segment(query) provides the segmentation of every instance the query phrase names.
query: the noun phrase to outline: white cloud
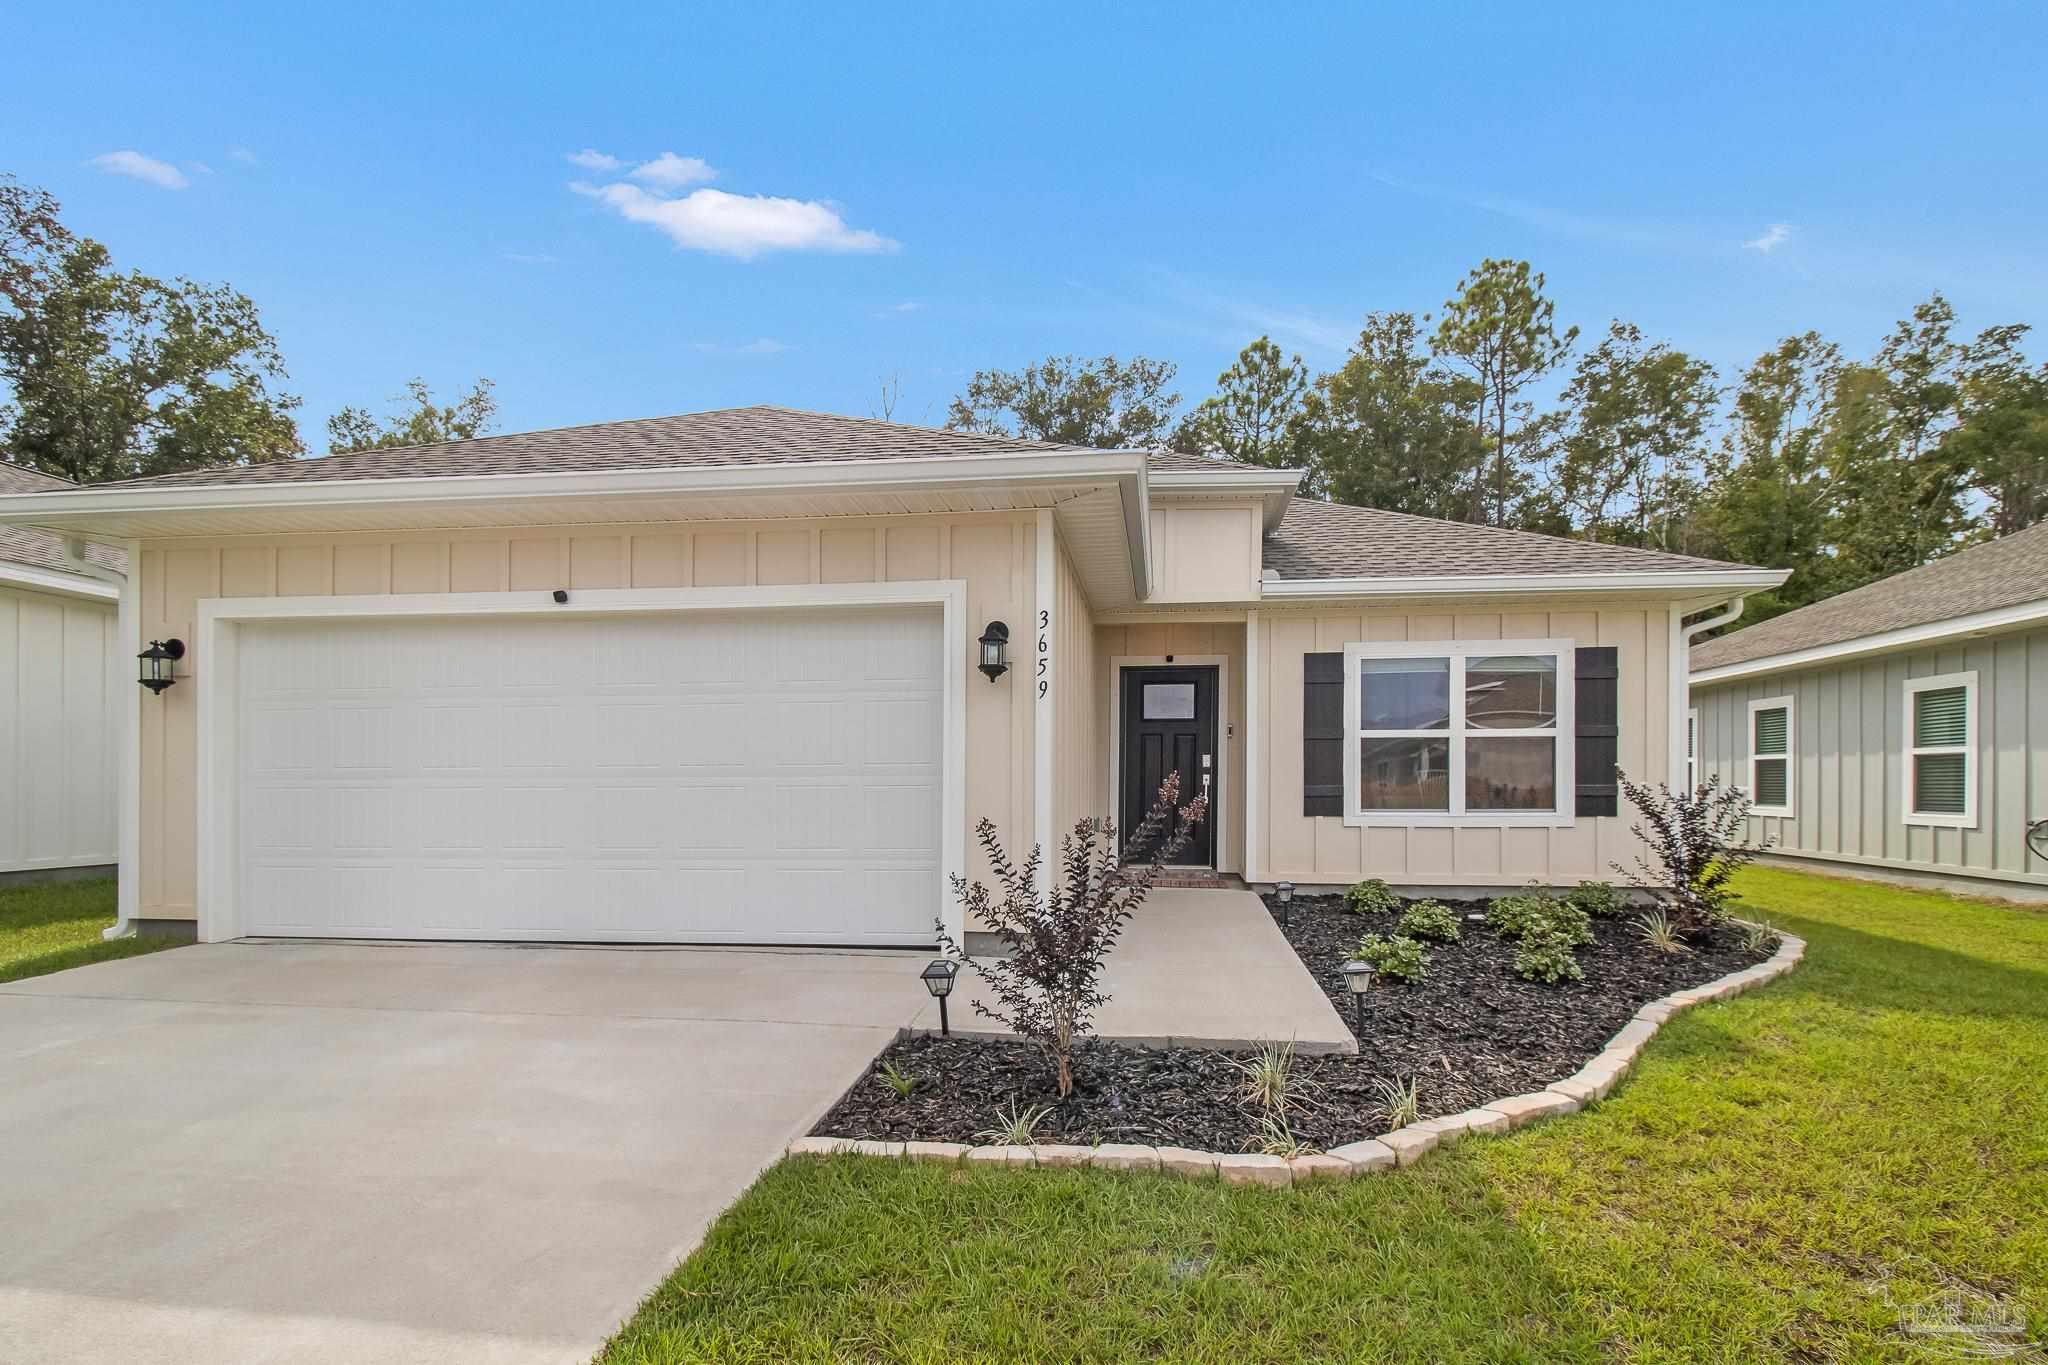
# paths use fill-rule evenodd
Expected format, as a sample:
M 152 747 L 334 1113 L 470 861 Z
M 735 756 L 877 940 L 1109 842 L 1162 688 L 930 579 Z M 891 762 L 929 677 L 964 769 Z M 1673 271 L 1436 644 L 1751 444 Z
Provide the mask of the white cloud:
M 186 169 L 196 175 L 210 176 L 215 174 L 214 169 L 206 163 L 198 161 L 189 161 L 184 164 Z
M 228 148 L 227 153 L 229 158 L 240 163 L 253 166 L 259 164 L 258 158 L 254 152 L 245 146 L 236 145 Z
M 906 315 L 920 311 L 924 308 L 924 303 L 917 301 L 903 301 L 890 306 L 877 313 L 876 317 L 885 318 Z
M 622 169 L 625 163 L 619 159 L 591 148 L 587 148 L 580 151 L 566 154 L 566 159 L 571 163 L 588 170 L 603 172 L 612 172 Z
M 1768 254 L 1791 239 L 1793 231 L 1790 225 L 1782 223 L 1773 223 L 1759 236 L 1744 242 L 1745 248 Z
M 186 175 L 173 166 L 133 150 L 119 150 L 92 158 L 89 164 L 109 173 L 127 176 L 171 190 L 183 190 L 191 184 Z
M 681 197 L 667 197 L 621 181 L 599 187 L 577 181 L 569 188 L 598 200 L 629 221 L 650 226 L 664 233 L 680 248 L 699 250 L 746 260 L 771 251 L 885 252 L 897 249 L 899 243 L 872 231 L 848 226 L 835 208 L 824 202 L 760 195 L 738 195 L 704 187 Z
M 672 152 L 665 151 L 659 156 L 634 168 L 629 174 L 631 178 L 663 190 L 678 190 L 717 178 L 717 171 L 700 158 L 679 156 Z
M 693 350 L 709 354 L 727 354 L 739 356 L 769 356 L 783 353 L 791 348 L 785 343 L 767 336 L 737 345 L 726 345 L 714 342 L 702 341 L 690 343 Z

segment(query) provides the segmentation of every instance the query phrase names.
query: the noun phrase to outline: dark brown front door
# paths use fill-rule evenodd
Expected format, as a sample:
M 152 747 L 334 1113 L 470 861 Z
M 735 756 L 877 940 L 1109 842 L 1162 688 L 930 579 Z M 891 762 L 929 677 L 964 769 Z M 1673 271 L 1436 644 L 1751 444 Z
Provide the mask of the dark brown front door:
M 1124 839 L 1141 824 L 1168 772 L 1180 774 L 1180 799 L 1183 805 L 1207 788 L 1212 808 L 1183 851 L 1170 861 L 1177 865 L 1213 866 L 1219 753 L 1217 742 L 1217 668 L 1161 666 L 1124 669 L 1121 680 L 1121 782 L 1119 824 Z

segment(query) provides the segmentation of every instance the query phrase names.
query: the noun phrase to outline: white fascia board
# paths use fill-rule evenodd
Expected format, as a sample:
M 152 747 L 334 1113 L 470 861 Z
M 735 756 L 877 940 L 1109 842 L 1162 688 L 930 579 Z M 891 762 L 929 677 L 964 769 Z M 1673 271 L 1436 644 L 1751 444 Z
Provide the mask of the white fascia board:
M 0 586 L 4 586 L 53 594 L 111 602 L 119 601 L 120 591 L 113 583 L 7 561 L 0 561 Z
M 1739 593 L 1777 586 L 1789 576 L 1789 571 L 1762 569 L 1732 569 L 1728 570 L 1618 571 L 1587 573 L 1469 575 L 1300 579 L 1267 579 L 1261 583 L 1261 596 L 1264 600 L 1434 597 L 1505 593 L 1552 594 L 1634 592 L 1650 594 L 1676 594 L 1700 591 Z
M 1692 672 L 1689 681 L 1696 686 L 1757 676 L 1787 670 L 1856 659 L 1876 654 L 1941 643 L 1945 641 L 2019 627 L 2048 620 L 2048 598 L 1939 622 L 1933 622 L 1807 649 L 1776 654 Z
M 1307 471 L 1303 469 L 1272 469 L 1256 466 L 1234 466 L 1221 462 L 1216 470 L 1152 470 L 1149 483 L 1161 494 L 1180 493 L 1237 494 L 1260 497 L 1263 503 L 1264 530 L 1270 531 L 1278 526 Z
M 894 490 L 984 484 L 1124 483 L 1127 493 L 1142 489 L 1146 474 L 1145 457 L 1137 452 L 1081 455 L 999 456 L 795 463 L 624 470 L 287 481 L 276 483 L 123 488 L 104 486 L 65 491 L 0 497 L 0 520 L 57 530 L 90 529 L 91 520 L 101 515 L 417 503 L 676 494 L 798 492 L 832 490 Z

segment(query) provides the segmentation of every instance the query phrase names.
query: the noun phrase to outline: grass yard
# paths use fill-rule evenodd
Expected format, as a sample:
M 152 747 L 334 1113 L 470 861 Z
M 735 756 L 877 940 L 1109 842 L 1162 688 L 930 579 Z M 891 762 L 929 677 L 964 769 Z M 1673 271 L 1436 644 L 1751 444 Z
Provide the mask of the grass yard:
M 114 924 L 116 891 L 113 878 L 0 888 L 0 984 L 95 962 L 135 956 L 173 946 L 175 940 L 130 938 L 107 943 L 100 938 L 101 931 Z
M 1899 1330 L 1899 1308 L 1958 1285 L 2020 1298 L 2037 1341 L 2048 1329 L 2048 913 L 1775 870 L 1751 869 L 1740 884 L 1751 908 L 1810 940 L 1807 961 L 1785 981 L 1675 1019 L 1617 1094 L 1585 1114 L 1499 1139 L 1474 1138 L 1408 1171 L 1294 1191 L 1234 1189 L 1157 1177 L 1061 1172 L 972 1172 L 848 1157 L 779 1165 L 715 1225 L 705 1245 L 656 1290 L 600 1357 L 605 1365 L 698 1361 L 1475 1361 L 1902 1361 L 1940 1359 Z

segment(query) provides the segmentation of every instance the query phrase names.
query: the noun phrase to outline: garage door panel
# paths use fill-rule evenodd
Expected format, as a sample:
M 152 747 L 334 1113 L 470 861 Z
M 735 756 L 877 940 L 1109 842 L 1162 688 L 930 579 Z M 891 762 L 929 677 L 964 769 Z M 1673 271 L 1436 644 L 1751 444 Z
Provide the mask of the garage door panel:
M 940 902 L 940 633 L 936 610 L 255 624 L 242 628 L 238 766 L 244 929 L 256 934 L 677 941 L 928 942 Z M 341 658 L 368 655 L 376 664 L 326 674 Z

